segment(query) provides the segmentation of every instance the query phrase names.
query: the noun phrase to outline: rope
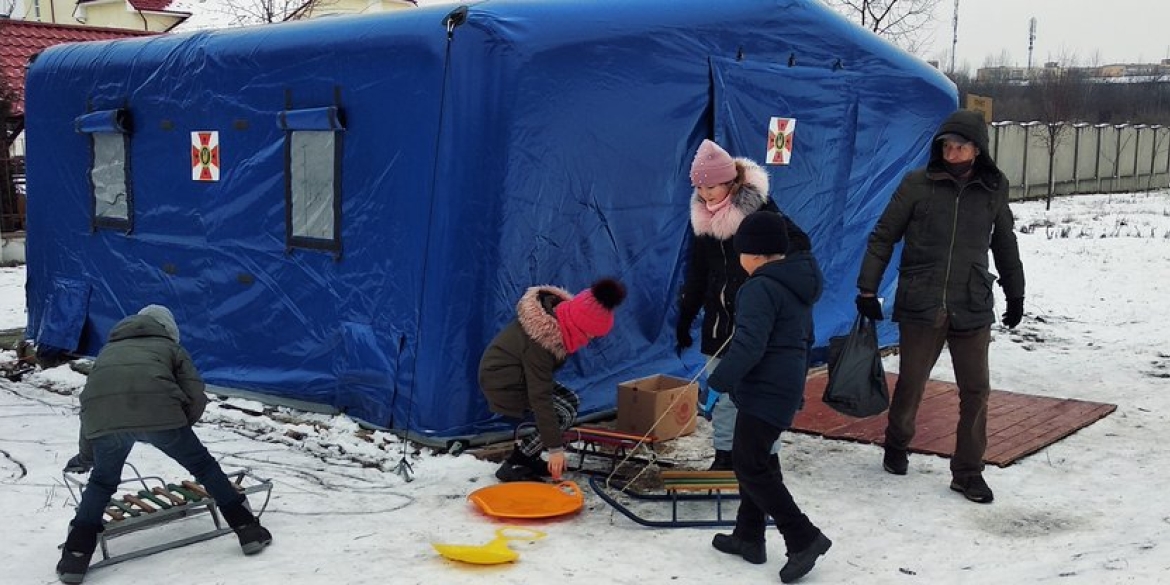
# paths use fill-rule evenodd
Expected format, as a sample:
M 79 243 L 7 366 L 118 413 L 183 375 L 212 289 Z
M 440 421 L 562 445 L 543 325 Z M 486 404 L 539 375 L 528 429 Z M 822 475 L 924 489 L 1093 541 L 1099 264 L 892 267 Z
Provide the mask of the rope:
M 432 160 L 433 165 L 429 191 L 430 199 L 428 207 L 427 222 L 428 228 L 433 227 L 435 206 L 435 191 L 439 172 L 443 127 L 446 108 L 445 98 L 449 79 L 449 68 L 454 28 L 463 21 L 456 23 L 456 14 L 460 9 L 456 9 L 444 19 L 443 23 L 446 29 L 447 41 L 445 48 L 442 77 L 442 83 L 439 96 L 439 113 Z M 407 417 L 402 436 L 402 457 L 394 471 L 408 483 L 414 480 L 414 470 L 408 459 L 409 436 L 414 398 L 412 390 L 407 407 Z M 422 268 L 420 272 L 420 299 L 426 292 L 431 237 L 429 233 L 425 243 Z M 416 336 L 421 332 L 422 321 L 421 314 L 416 327 Z M 462 6 L 464 15 L 466 8 Z
M 685 393 L 678 393 L 672 400 L 670 404 L 662 413 L 654 423 L 620 462 L 614 466 L 613 470 L 605 479 L 605 488 L 610 489 L 612 480 L 617 471 L 637 452 L 638 448 L 646 442 L 660 422 L 672 411 L 676 403 Z M 687 385 L 694 384 L 711 363 L 721 354 L 731 340 L 730 336 L 702 366 L 689 381 Z M 650 466 L 645 466 L 618 490 L 619 493 L 626 493 L 630 486 L 634 484 Z M 611 519 L 616 510 L 611 507 Z

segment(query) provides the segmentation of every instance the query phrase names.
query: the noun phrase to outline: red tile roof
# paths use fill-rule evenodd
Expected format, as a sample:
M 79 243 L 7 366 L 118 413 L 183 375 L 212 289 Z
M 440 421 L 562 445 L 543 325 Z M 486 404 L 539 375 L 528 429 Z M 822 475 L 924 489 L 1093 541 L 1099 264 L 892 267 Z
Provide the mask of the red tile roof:
M 165 11 L 168 6 L 172 3 L 171 0 L 130 0 L 130 4 L 136 9 L 146 11 L 154 11 L 158 12 Z
M 20 20 L 0 19 L 0 76 L 3 76 L 9 89 L 15 91 L 17 98 L 13 112 L 19 116 L 23 112 L 24 72 L 29 58 L 50 46 L 64 43 L 115 39 L 158 34 L 153 32 L 93 27 L 52 24 Z

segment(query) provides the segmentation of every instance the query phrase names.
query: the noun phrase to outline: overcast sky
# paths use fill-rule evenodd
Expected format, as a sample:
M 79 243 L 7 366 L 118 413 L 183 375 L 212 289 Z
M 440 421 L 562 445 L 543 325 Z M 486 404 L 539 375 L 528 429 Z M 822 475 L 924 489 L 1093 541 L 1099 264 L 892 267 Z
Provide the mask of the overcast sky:
M 1029 18 L 1037 18 L 1037 31 L 1033 54 L 1033 65 L 1052 60 L 1061 60 L 1062 55 L 1074 55 L 1080 64 L 1093 64 L 1095 52 L 1099 51 L 1099 64 L 1119 62 L 1157 62 L 1170 56 L 1170 36 L 1164 32 L 1170 19 L 1170 0 L 960 0 L 956 67 L 961 68 L 966 60 L 972 71 L 982 66 L 989 55 L 997 59 L 1005 49 L 1012 65 L 1027 66 Z M 944 69 L 949 66 L 955 0 L 939 0 L 933 46 L 923 57 L 939 60 Z

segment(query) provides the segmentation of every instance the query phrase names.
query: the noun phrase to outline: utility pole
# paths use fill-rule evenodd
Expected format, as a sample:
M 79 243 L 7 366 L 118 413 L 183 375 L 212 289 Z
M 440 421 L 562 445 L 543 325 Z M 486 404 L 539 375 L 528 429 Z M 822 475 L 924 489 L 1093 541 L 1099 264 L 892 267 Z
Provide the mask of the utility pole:
M 956 55 L 958 35 L 959 9 L 960 0 L 955 0 L 954 6 L 953 23 L 953 28 L 952 47 L 950 67 L 950 72 L 953 76 L 955 69 Z
M 1034 43 L 1036 36 L 1037 20 L 1034 16 L 1029 21 L 1029 30 L 1028 53 L 1028 70 L 1031 71 L 1032 65 Z

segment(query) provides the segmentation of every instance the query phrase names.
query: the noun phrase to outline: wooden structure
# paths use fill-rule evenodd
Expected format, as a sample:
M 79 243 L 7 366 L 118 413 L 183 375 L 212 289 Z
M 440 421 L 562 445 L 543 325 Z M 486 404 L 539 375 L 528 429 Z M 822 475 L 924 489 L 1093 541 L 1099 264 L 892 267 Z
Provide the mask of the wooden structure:
M 1060 440 L 1110 414 L 1116 409 L 1116 405 L 1078 400 L 1054 398 L 997 390 L 992 390 L 989 398 L 987 427 L 988 443 L 984 459 L 987 464 L 1005 467 Z M 877 444 L 883 444 L 887 420 L 886 413 L 861 419 L 844 416 L 826 406 L 821 400 L 827 381 L 827 372 L 812 373 L 806 383 L 804 409 L 797 415 L 791 430 L 834 438 Z M 909 451 L 950 457 L 954 452 L 959 403 L 957 385 L 932 379 L 927 384 L 917 418 L 917 431 Z M 897 380 L 897 374 L 886 374 L 892 396 Z

